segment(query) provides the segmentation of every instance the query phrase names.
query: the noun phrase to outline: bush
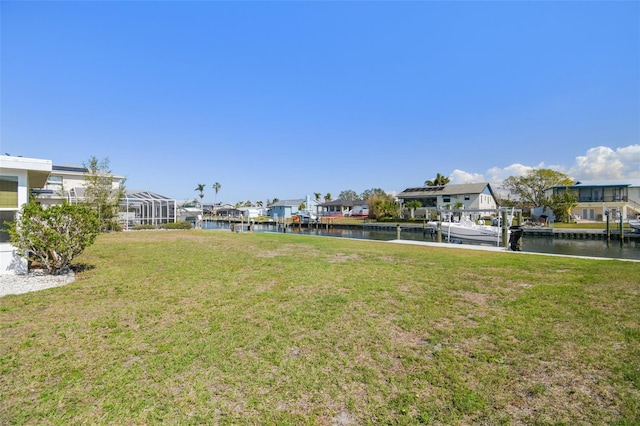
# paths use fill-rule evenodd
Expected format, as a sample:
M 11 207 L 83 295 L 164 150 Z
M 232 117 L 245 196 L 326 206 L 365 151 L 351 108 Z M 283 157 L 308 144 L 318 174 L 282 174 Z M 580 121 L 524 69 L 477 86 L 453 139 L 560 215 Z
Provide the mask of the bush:
M 93 243 L 100 230 L 100 223 L 97 213 L 84 205 L 74 205 L 66 203 L 45 208 L 33 201 L 24 205 L 16 220 L 9 224 L 8 230 L 13 245 L 20 250 L 29 261 L 34 261 L 46 268 L 50 274 L 57 274 L 66 271 L 71 261 L 87 247 Z
M 162 229 L 189 229 L 193 228 L 191 223 L 186 221 L 181 221 L 183 222 L 179 222 L 165 223 L 160 225 L 161 230 Z
M 146 225 L 136 225 L 131 229 L 136 230 L 152 230 L 157 229 L 155 225 L 150 225 L 144 224 Z
M 132 228 L 132 230 L 152 230 L 163 229 L 167 230 L 184 229 L 190 229 L 194 226 L 190 222 L 185 221 L 179 222 L 165 223 L 157 225 L 146 224 L 144 225 L 137 225 Z

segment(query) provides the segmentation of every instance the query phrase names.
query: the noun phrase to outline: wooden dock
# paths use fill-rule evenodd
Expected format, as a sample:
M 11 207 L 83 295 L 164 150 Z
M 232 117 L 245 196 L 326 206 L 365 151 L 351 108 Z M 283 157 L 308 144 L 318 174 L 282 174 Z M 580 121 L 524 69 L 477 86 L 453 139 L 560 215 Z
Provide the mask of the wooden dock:
M 550 228 L 525 228 L 523 230 L 523 236 L 544 237 L 551 237 L 561 239 L 603 240 L 609 239 L 612 240 L 620 240 L 621 234 L 619 229 L 611 229 L 608 238 L 606 231 L 601 229 L 568 229 L 562 228 L 558 229 Z M 640 232 L 635 232 L 632 230 L 624 230 L 623 236 L 626 241 L 640 241 Z

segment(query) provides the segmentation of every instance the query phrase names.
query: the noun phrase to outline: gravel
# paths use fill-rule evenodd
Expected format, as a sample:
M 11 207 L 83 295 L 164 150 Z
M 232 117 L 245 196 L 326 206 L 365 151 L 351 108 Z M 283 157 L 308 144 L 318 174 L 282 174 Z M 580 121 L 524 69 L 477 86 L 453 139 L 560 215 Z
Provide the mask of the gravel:
M 75 280 L 75 275 L 72 270 L 65 274 L 57 275 L 50 275 L 43 271 L 36 270 L 25 274 L 6 274 L 0 275 L 0 297 L 11 294 L 19 294 L 41 290 L 64 285 L 71 283 Z

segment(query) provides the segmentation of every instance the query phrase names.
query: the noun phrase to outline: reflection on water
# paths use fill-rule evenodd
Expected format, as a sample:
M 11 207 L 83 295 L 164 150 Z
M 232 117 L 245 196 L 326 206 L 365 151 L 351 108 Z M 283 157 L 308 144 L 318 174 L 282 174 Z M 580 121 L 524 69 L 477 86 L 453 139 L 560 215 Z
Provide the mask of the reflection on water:
M 611 241 L 608 246 L 605 240 L 586 240 L 560 239 L 549 237 L 534 237 L 525 235 L 521 241 L 521 246 L 523 252 L 558 254 L 568 255 L 640 260 L 640 243 L 636 241 L 626 242 L 621 246 L 620 241 Z M 287 228 L 287 232 L 299 234 L 387 241 L 396 239 L 396 231 L 358 229 L 345 229 L 331 228 L 327 229 L 301 228 Z M 403 231 L 400 239 L 409 240 L 435 242 L 435 236 L 418 231 Z M 254 226 L 252 230 L 256 232 L 283 232 L 272 224 L 263 225 L 259 224 Z M 218 222 L 206 222 L 203 227 L 207 229 L 230 229 L 228 223 Z M 479 244 L 474 242 L 468 242 L 472 244 Z M 243 230 L 247 229 L 245 224 Z

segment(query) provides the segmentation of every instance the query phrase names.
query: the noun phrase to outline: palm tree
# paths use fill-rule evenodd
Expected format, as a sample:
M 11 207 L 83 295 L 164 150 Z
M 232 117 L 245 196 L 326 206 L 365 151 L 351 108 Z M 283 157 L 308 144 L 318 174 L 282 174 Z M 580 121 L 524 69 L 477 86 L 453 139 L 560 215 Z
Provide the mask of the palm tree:
M 197 188 L 194 190 L 199 192 L 200 202 L 202 206 L 202 200 L 204 196 L 204 192 L 205 186 L 204 184 L 197 184 Z
M 325 202 L 331 201 L 332 198 L 331 193 L 328 193 L 324 196 Z
M 221 189 L 221 185 L 219 182 L 215 182 L 213 185 L 213 190 L 214 188 L 215 194 L 214 205 L 217 204 L 217 195 L 220 189 Z
M 256 202 L 256 204 L 258 207 L 262 207 L 263 206 L 263 202 L 259 200 L 259 201 Z
M 440 174 L 441 173 L 437 173 L 437 175 L 435 179 L 425 181 L 425 185 L 428 186 L 444 186 L 448 184 L 451 180 L 450 178 Z
M 314 192 L 315 199 L 318 203 L 321 199 L 321 195 L 322 197 L 321 193 L 317 192 L 315 194 Z

